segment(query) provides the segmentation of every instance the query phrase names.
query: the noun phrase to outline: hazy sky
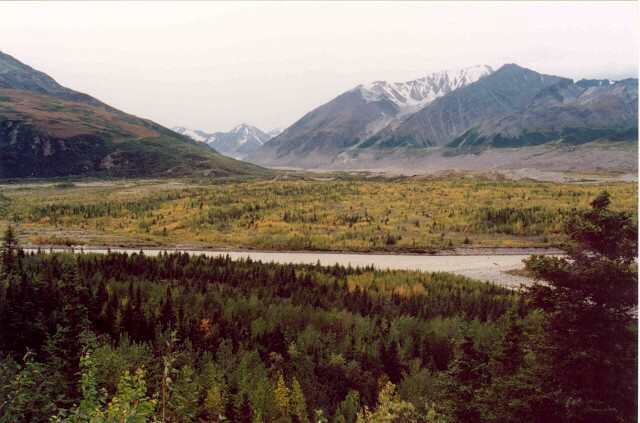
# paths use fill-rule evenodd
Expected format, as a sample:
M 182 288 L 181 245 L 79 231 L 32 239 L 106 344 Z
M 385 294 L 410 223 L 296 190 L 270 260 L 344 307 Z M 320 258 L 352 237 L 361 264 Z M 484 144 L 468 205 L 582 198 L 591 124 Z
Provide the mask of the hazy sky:
M 92 95 L 120 109 L 170 126 L 181 125 L 213 131 L 226 130 L 243 121 L 265 129 L 288 126 L 308 111 L 360 83 L 379 80 L 404 81 L 436 71 L 479 64 L 495 66 L 513 62 L 539 71 L 573 78 L 592 77 L 622 78 L 637 75 L 640 13 L 638 2 L 568 3 L 475 2 L 467 3 L 386 2 L 321 3 L 299 2 L 187 3 L 155 2 L 71 3 L 0 2 L 0 49 L 26 63 L 53 76 L 61 84 Z

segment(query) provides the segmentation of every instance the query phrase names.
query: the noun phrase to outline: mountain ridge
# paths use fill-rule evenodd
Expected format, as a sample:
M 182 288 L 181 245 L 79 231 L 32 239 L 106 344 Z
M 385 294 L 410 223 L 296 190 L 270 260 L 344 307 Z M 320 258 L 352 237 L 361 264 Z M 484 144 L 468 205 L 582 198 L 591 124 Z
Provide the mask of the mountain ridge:
M 397 127 L 387 127 L 378 136 L 380 140 L 368 140 L 367 147 L 378 145 L 397 147 L 408 144 L 408 139 L 413 140 L 410 145 L 425 147 L 443 145 L 481 121 L 497 115 L 511 113 L 521 110 L 543 89 L 562 81 L 571 83 L 570 79 L 541 74 L 514 64 L 506 64 L 486 77 L 452 92 L 434 101 L 410 116 Z
M 173 130 L 205 144 L 217 151 L 223 154 L 240 160 L 256 150 L 266 142 L 270 140 L 273 136 L 252 125 L 245 123 L 237 125 L 227 132 L 219 131 L 210 133 L 200 130 L 194 130 L 183 127 L 174 127 Z
M 485 64 L 451 71 L 437 72 L 418 79 L 401 83 L 393 83 L 377 81 L 367 85 L 359 85 L 340 94 L 330 101 L 310 111 L 280 134 L 248 157 L 252 161 L 268 164 L 277 164 L 280 157 L 293 154 L 298 157 L 306 155 L 326 155 L 337 154 L 362 142 L 415 109 L 459 88 L 491 74 L 494 70 Z
M 247 175 L 265 173 L 266 170 L 254 165 L 235 161 L 172 131 L 152 121 L 134 116 L 116 109 L 88 95 L 62 86 L 49 76 L 28 66 L 9 55 L 0 52 L 0 178 L 27 177 L 98 176 L 151 176 L 200 174 L 215 176 Z
M 512 63 L 504 65 L 472 82 L 458 87 L 435 99 L 416 111 L 401 117 L 392 119 L 370 136 L 357 140 L 340 126 L 341 121 L 320 121 L 325 128 L 333 124 L 336 129 L 333 136 L 293 137 L 291 133 L 304 125 L 314 125 L 313 114 L 329 106 L 337 108 L 331 116 L 341 116 L 340 105 L 347 101 L 342 98 L 352 90 L 315 109 L 257 151 L 251 158 L 254 162 L 277 167 L 293 167 L 331 169 L 373 169 L 378 162 L 382 168 L 389 158 L 393 158 L 393 166 L 397 167 L 401 157 L 420 157 L 430 157 L 423 162 L 432 167 L 436 156 L 445 163 L 454 155 L 476 154 L 491 148 L 521 148 L 553 142 L 559 142 L 573 145 L 596 141 L 637 141 L 637 79 L 615 80 L 597 79 L 573 81 L 569 78 L 539 73 Z M 370 98 L 371 101 L 358 109 L 387 106 L 391 103 Z M 568 150 L 562 150 L 568 164 L 571 160 Z M 509 166 L 517 166 L 519 159 L 515 160 Z M 307 133 L 313 133 L 313 128 L 307 128 Z M 452 166 L 461 161 L 451 161 Z M 498 150 L 492 156 L 501 155 Z

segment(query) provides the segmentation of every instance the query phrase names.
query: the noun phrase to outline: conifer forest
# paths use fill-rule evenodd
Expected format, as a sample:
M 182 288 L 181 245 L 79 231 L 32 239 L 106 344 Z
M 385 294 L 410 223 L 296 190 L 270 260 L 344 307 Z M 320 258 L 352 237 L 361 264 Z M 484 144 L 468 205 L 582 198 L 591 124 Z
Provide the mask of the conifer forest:
M 286 265 L 172 252 L 157 255 L 24 252 L 11 225 L 4 232 L 1 254 L 0 315 L 0 422 L 430 422 L 636 422 L 637 376 L 637 226 L 631 214 L 613 209 L 610 194 L 601 191 L 588 206 L 563 221 L 567 256 L 531 256 L 525 270 L 539 282 L 516 291 L 450 274 L 312 265 Z

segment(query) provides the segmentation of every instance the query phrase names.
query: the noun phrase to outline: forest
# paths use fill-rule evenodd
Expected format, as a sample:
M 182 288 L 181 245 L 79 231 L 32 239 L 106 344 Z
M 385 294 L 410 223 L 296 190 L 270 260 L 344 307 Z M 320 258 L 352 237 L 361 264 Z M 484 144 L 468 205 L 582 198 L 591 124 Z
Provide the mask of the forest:
M 613 210 L 637 214 L 637 182 L 612 182 L 558 183 L 456 176 L 424 178 L 359 177 L 337 174 L 324 178 L 290 175 L 277 179 L 225 180 L 140 180 L 14 184 L 0 185 L 0 230 L 11 224 L 18 228 L 21 241 L 26 245 L 87 245 L 143 247 L 177 245 L 194 248 L 220 248 L 243 249 L 430 253 L 458 247 L 555 247 L 562 243 L 564 218 L 576 212 L 588 209 L 590 200 L 605 188 L 611 194 Z
M 540 282 L 519 292 L 445 273 L 425 273 L 311 265 L 283 265 L 175 253 L 149 257 L 142 254 L 24 253 L 11 226 L 5 231 L 0 258 L 0 422 L 390 422 L 637 422 L 637 224 L 634 216 L 615 207 L 608 192 L 594 196 L 586 209 L 567 215 L 561 225 L 568 257 L 532 256 L 525 265 Z M 129 210 L 126 205 L 84 209 L 84 214 L 147 213 L 143 206 Z M 61 207 L 63 218 L 77 213 Z M 198 196 L 181 200 L 197 203 Z

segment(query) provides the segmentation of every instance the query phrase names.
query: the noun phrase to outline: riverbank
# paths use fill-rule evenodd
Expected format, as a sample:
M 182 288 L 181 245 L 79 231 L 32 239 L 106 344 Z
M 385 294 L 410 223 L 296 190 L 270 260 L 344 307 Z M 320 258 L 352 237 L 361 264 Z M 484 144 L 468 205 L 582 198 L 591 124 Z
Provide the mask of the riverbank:
M 209 247 L 185 245 L 163 246 L 131 245 L 122 246 L 110 245 L 73 245 L 69 246 L 59 245 L 46 245 L 24 244 L 24 249 L 28 250 L 81 251 L 116 251 L 114 250 L 135 252 L 142 251 L 159 251 L 196 253 L 201 252 L 224 253 L 229 252 L 240 253 L 311 254 L 315 255 L 322 254 L 345 254 L 349 255 L 386 256 L 488 256 L 533 255 L 561 255 L 566 252 L 558 248 L 536 247 L 464 247 L 439 250 L 431 252 L 389 251 L 355 251 L 333 250 L 277 250 L 242 248 L 229 248 Z
M 131 254 L 142 252 L 146 255 L 156 255 L 166 252 L 180 252 L 192 255 L 227 256 L 235 260 L 243 259 L 284 264 L 319 264 L 325 266 L 338 265 L 356 267 L 371 267 L 381 270 L 398 270 L 436 272 L 447 272 L 511 288 L 517 288 L 523 285 L 530 285 L 534 281 L 516 271 L 523 268 L 523 261 L 532 254 L 544 254 L 551 255 L 562 254 L 560 250 L 538 249 L 519 249 L 508 254 L 470 254 L 470 249 L 465 250 L 466 254 L 435 255 L 360 253 L 300 252 L 274 251 L 197 249 L 175 248 L 153 248 L 87 247 L 31 247 L 24 248 L 28 252 L 43 251 L 58 252 L 93 253 L 104 254 L 109 251 Z

